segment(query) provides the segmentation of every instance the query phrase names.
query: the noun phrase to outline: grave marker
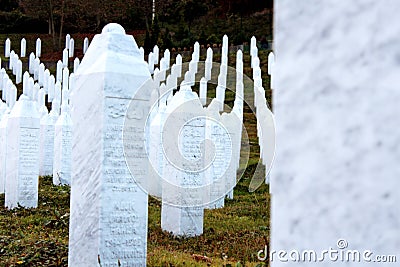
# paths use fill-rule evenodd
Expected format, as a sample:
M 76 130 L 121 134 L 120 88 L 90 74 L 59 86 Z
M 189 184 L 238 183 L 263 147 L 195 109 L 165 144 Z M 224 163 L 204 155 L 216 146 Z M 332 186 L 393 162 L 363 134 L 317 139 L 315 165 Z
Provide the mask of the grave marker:
M 143 156 L 145 152 L 144 141 L 144 122 L 149 109 L 149 95 L 133 96 L 145 82 L 151 79 L 147 64 L 141 60 L 139 49 L 133 37 L 125 34 L 125 30 L 119 24 L 108 24 L 99 35 L 95 36 L 75 76 L 75 87 L 70 95 L 71 117 L 73 122 L 72 147 L 71 208 L 69 250 L 69 266 L 97 266 L 99 258 L 103 266 L 116 265 L 119 259 L 122 266 L 146 266 L 147 225 L 147 205 L 148 197 L 134 181 L 142 176 L 146 177 L 147 169 Z M 123 147 L 123 138 L 132 138 L 129 147 Z M 125 117 L 130 101 L 134 101 L 129 107 L 133 109 Z M 126 161 L 133 165 L 130 173 Z M 124 123 L 129 126 L 124 130 Z M 144 90 L 147 95 L 150 90 Z

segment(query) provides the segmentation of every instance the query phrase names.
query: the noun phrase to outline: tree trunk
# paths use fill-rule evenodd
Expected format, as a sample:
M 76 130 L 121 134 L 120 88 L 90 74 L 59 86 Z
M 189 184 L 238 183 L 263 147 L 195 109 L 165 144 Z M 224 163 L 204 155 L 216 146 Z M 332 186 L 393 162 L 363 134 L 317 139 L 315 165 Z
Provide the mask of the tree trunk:
M 60 27 L 59 36 L 58 47 L 59 51 L 61 49 L 61 45 L 63 38 L 63 32 L 64 16 L 64 2 L 65 4 L 64 0 L 62 2 L 61 12 Z
M 54 13 L 53 4 L 52 0 L 49 0 L 49 15 L 50 13 L 49 22 L 49 32 L 52 36 L 53 46 L 53 50 L 56 49 L 56 40 L 55 31 L 54 20 L 54 16 L 53 11 Z

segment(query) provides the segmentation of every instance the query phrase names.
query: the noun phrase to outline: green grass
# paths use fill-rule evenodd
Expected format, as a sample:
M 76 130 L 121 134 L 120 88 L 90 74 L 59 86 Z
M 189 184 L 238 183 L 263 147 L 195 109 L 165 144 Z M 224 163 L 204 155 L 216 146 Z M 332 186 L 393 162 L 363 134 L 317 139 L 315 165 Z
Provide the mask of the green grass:
M 153 198 L 149 198 L 148 239 L 148 266 L 267 266 L 257 260 L 257 252 L 269 243 L 270 229 L 270 198 L 268 185 L 263 184 L 255 193 L 248 193 L 249 184 L 259 160 L 259 153 L 258 140 L 256 132 L 256 120 L 251 108 L 253 88 L 248 85 L 245 89 L 245 97 L 249 105 L 245 105 L 244 114 L 244 122 L 250 144 L 248 166 L 241 165 L 245 170 L 242 178 L 235 188 L 233 200 L 225 200 L 225 208 L 205 211 L 204 224 L 204 232 L 201 236 L 190 238 L 179 238 L 161 230 L 160 223 L 161 202 Z M 69 205 L 70 188 L 66 186 L 59 187 L 52 185 L 52 177 L 41 177 L 39 185 L 39 205 L 37 209 L 24 209 L 20 208 L 9 211 L 4 208 L 4 194 L 0 194 L 0 266 L 67 266 L 68 243 Z M 260 57 L 264 88 L 269 88 L 269 78 L 266 74 L 267 59 L 268 51 L 260 51 Z M 246 53 L 244 57 L 244 73 L 252 78 L 252 71 L 250 67 L 250 56 Z M 229 105 L 233 104 L 234 92 L 227 91 L 226 99 Z M 267 101 L 271 107 L 271 90 L 266 93 Z M 210 88 L 209 97 L 215 96 L 215 86 Z M 230 65 L 235 62 L 235 55 L 231 54 L 229 60 Z M 215 55 L 214 61 L 219 62 L 219 56 Z M 21 89 L 19 85 L 19 94 Z

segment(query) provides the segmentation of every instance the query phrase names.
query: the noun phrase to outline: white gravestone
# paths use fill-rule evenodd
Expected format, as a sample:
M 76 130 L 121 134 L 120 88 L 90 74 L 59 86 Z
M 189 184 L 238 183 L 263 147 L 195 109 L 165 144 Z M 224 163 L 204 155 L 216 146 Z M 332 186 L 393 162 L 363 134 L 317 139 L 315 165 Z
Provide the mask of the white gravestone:
M 54 146 L 54 141 L 55 125 L 59 117 L 59 113 L 60 105 L 58 101 L 52 101 L 52 108 L 48 115 L 41 118 L 40 125 L 40 141 L 39 174 L 42 176 L 52 175 L 53 173 Z
M 164 125 L 165 118 L 166 104 L 166 97 L 161 97 L 159 104 L 158 111 L 154 118 L 151 120 L 149 128 L 148 149 L 148 154 L 150 162 L 149 171 L 150 182 L 149 185 L 149 193 L 153 196 L 160 198 L 162 197 L 162 180 L 163 168 L 165 163 L 165 159 L 163 150 L 161 149 L 162 145 L 162 138 L 161 138 Z M 153 107 L 154 110 L 157 107 Z
M 71 208 L 69 244 L 69 266 L 97 266 L 99 258 L 103 267 L 117 265 L 119 259 L 122 266 L 146 266 L 147 228 L 147 209 L 148 195 L 134 181 L 146 177 L 147 165 L 145 160 L 144 133 L 144 124 L 149 108 L 149 94 L 147 90 L 136 98 L 141 86 L 151 79 L 147 64 L 141 58 L 139 49 L 133 37 L 125 34 L 124 28 L 117 24 L 108 24 L 99 35 L 95 36 L 75 76 L 75 87 L 70 93 L 71 116 L 73 123 L 72 147 Z M 129 147 L 123 147 L 123 138 L 129 138 Z M 132 100 L 131 110 L 125 115 Z M 125 130 L 124 123 L 128 126 Z
M 44 80 L 44 75 L 45 67 L 43 63 L 40 63 L 39 67 L 38 76 L 38 82 L 40 86 L 43 86 Z
M 50 75 L 49 79 L 48 80 L 48 102 L 52 102 L 54 98 L 55 90 L 55 79 L 53 75 Z
M 69 52 L 69 56 L 71 59 L 74 55 L 75 43 L 73 38 L 70 39 Z
M 151 74 L 155 73 L 154 72 L 154 56 L 153 52 L 150 52 L 148 56 L 148 68 Z
M 165 64 L 165 68 L 167 71 L 170 67 L 170 53 L 169 49 L 167 49 L 164 52 Z
M 20 84 L 22 79 L 22 61 L 20 60 L 18 60 L 16 66 L 16 73 L 15 84 Z
M 199 62 L 200 52 L 200 44 L 196 41 L 194 45 L 194 50 L 192 55 L 192 59 L 193 61 L 198 63 Z
M 17 74 L 18 62 L 19 58 L 17 53 L 13 53 L 12 67 L 12 71 L 13 75 L 16 75 Z
M 39 167 L 38 163 L 39 145 L 39 132 L 40 124 L 38 111 L 34 102 L 24 95 L 21 95 L 19 99 L 11 111 L 7 123 L 7 151 L 6 172 L 7 174 L 5 192 L 5 206 L 10 209 L 15 208 L 19 205 L 26 208 L 37 207 L 38 201 L 38 183 Z
M 216 98 L 219 103 L 220 112 L 221 111 L 223 111 L 224 107 L 225 98 L 226 84 L 226 72 L 225 74 L 222 70 L 218 76 L 218 82 L 216 90 Z M 221 67 L 223 66 L 222 64 Z
M 66 66 L 63 70 L 62 81 L 62 89 L 64 90 L 68 90 L 69 86 L 69 70 Z
M 89 46 L 89 41 L 88 37 L 85 37 L 83 45 L 83 54 L 86 54 L 86 52 Z
M 15 53 L 13 49 L 9 54 L 9 63 L 8 68 L 9 70 L 13 70 L 14 63 L 15 57 L 14 59 Z
M 176 57 L 176 64 L 178 67 L 177 75 L 179 75 L 176 77 L 181 77 L 182 73 L 182 57 L 179 53 Z
M 74 63 L 73 71 L 74 73 L 77 72 L 77 71 L 79 67 L 80 62 L 79 58 L 75 58 Z
M 36 55 L 38 58 L 41 57 L 41 40 L 39 37 L 36 41 Z
M 200 100 L 203 106 L 206 105 L 207 99 L 207 79 L 203 77 L 202 79 L 201 77 L 200 83 L 199 94 Z
M 69 51 L 66 47 L 63 51 L 62 64 L 63 68 L 68 67 L 69 54 L 68 50 Z
M 34 74 L 35 57 L 35 55 L 32 51 L 29 56 L 29 72 L 30 74 Z
M 224 174 L 227 196 L 229 199 L 233 199 L 233 189 L 236 185 L 237 181 L 237 162 L 239 161 L 240 153 L 235 145 L 241 142 L 241 122 L 236 113 L 232 111 L 233 112 L 227 113 L 223 113 L 221 116 L 221 122 L 224 127 L 228 133 L 230 143 L 231 153 L 225 153 L 225 160 L 228 165 Z M 238 132 L 240 129 L 240 133 Z
M 25 73 L 23 75 L 23 89 L 27 88 L 25 87 L 28 86 L 28 81 L 30 77 L 29 72 L 25 71 Z
M 276 90 L 273 95 L 277 132 L 276 156 L 270 183 L 271 196 L 271 251 L 289 251 L 316 251 L 320 260 L 324 251 L 331 250 L 331 260 L 327 254 L 321 266 L 393 266 L 399 264 L 372 263 L 378 255 L 399 255 L 400 241 L 400 219 L 399 204 L 400 170 L 398 162 L 400 151 L 399 143 L 400 131 L 398 120 L 400 112 L 399 68 L 400 40 L 400 30 L 399 1 L 352 1 L 340 2 L 331 0 L 323 1 L 300 1 L 276 0 L 274 42 L 276 61 L 273 71 L 276 76 Z M 271 266 L 312 266 L 309 261 L 296 262 L 291 260 L 282 262 L 276 253 Z M 361 255 L 360 260 L 346 260 L 349 253 Z
M 7 157 L 6 152 L 6 139 L 7 123 L 10 110 L 7 104 L 0 100 L 1 104 L 0 108 L 1 108 L 2 115 L 0 119 L 0 151 L 2 151 L 2 153 L 0 153 L 0 193 L 4 193 L 6 177 L 6 161 Z
M 69 92 L 63 90 L 62 94 L 63 94 L 61 109 L 61 114 L 58 119 L 55 125 L 54 144 L 54 151 L 53 174 L 53 184 L 59 185 L 60 184 L 71 184 L 71 168 L 72 146 L 72 122 L 70 114 L 70 110 L 68 102 L 68 96 Z
M 39 73 L 40 59 L 36 57 L 34 61 L 34 70 L 33 68 L 34 80 L 37 81 L 38 79 Z
M 65 38 L 65 49 L 67 49 L 68 51 L 69 47 L 71 38 L 70 34 L 67 34 Z
M 63 65 L 62 61 L 59 60 L 57 63 L 56 68 L 56 81 L 60 81 L 60 82 L 62 81 L 63 69 Z
M 212 74 L 213 56 L 213 51 L 210 46 L 207 50 L 207 54 L 205 64 L 205 76 L 204 76 L 209 82 L 211 79 Z
M 166 157 L 168 162 L 163 169 L 161 224 L 162 229 L 179 236 L 196 236 L 203 233 L 203 222 L 206 191 L 198 189 L 203 187 L 205 183 L 204 179 L 204 147 L 201 145 L 205 139 L 205 112 L 199 99 L 196 93 L 192 92 L 189 86 L 181 84 L 180 90 L 174 96 L 167 106 L 164 130 L 162 133 L 163 150 L 167 152 Z
M 159 48 L 156 44 L 153 49 L 153 60 L 155 65 L 159 64 Z
M 7 38 L 5 42 L 5 54 L 4 54 L 6 58 L 10 57 L 11 46 L 11 42 L 9 38 Z
M 210 209 L 220 208 L 224 207 L 224 200 L 226 192 L 226 178 L 225 174 L 227 170 L 229 162 L 228 158 L 232 155 L 232 144 L 228 132 L 221 122 L 221 117 L 219 113 L 219 104 L 215 97 L 207 108 L 206 137 L 212 142 L 213 146 L 211 147 L 213 151 L 209 152 L 214 156 L 211 163 L 206 170 L 207 183 L 211 185 L 209 188 L 210 192 L 210 199 L 207 207 Z
M 43 88 L 42 87 L 39 91 L 38 97 L 38 101 L 37 105 L 39 110 L 39 116 L 41 120 L 46 116 L 48 115 L 48 110 L 46 105 L 45 104 L 45 93 Z M 29 96 L 30 95 L 23 93 L 27 96 Z M 26 92 L 28 92 L 27 90 Z
M 268 75 L 271 75 L 272 74 L 272 70 L 274 66 L 275 62 L 275 57 L 273 52 L 270 52 L 268 55 Z
M 20 57 L 23 58 L 26 56 L 26 39 L 24 38 L 21 39 L 21 44 Z

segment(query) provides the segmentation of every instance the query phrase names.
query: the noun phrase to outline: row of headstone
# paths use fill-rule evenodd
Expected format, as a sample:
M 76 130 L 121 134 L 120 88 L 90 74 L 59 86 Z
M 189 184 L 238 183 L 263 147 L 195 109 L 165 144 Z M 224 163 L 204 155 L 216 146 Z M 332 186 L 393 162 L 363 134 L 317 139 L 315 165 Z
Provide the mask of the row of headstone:
M 180 55 L 177 56 L 176 63 L 172 65 L 170 74 L 165 78 L 165 73 L 155 68 L 153 78 L 157 92 L 154 96 L 161 96 L 159 101 L 153 109 L 156 114 L 150 116 L 149 145 L 149 157 L 152 165 L 149 169 L 151 185 L 151 192 L 162 199 L 162 229 L 171 232 L 176 235 L 194 236 L 202 233 L 203 213 L 204 208 L 219 208 L 224 206 L 225 194 L 233 198 L 233 188 L 236 183 L 236 172 L 239 162 L 240 146 L 232 147 L 234 136 L 240 140 L 242 123 L 243 109 L 243 71 L 242 52 L 238 51 L 238 65 L 240 70 L 237 75 L 237 93 L 233 112 L 220 115 L 222 98 L 213 100 L 209 106 L 204 109 L 199 109 L 197 113 L 193 110 L 194 106 L 202 106 L 206 105 L 207 89 L 207 81 L 211 79 L 212 59 L 212 50 L 208 49 L 204 75 L 200 81 L 200 99 L 190 88 L 195 82 L 195 76 L 198 71 L 199 51 L 199 44 L 195 43 L 191 61 L 178 93 L 172 96 L 172 90 L 176 88 L 176 81 L 182 69 Z M 182 128 L 191 127 L 197 131 L 201 129 L 200 141 L 206 136 L 216 144 L 215 160 L 205 173 L 197 174 L 184 172 L 169 162 L 160 148 L 163 146 L 162 140 L 166 130 L 171 127 L 165 125 L 166 121 L 186 121 L 181 117 L 174 118 L 178 114 L 184 117 L 185 112 L 172 112 L 182 106 L 185 106 L 185 102 L 193 103 L 186 112 L 189 117 L 199 117 L 206 116 L 212 119 L 203 122 L 198 121 L 201 125 L 187 125 Z M 220 69 L 219 84 L 224 95 L 226 86 L 227 66 L 227 52 L 224 52 Z M 198 187 L 202 184 L 210 186 L 203 192 L 190 192 L 180 190 L 178 188 L 193 185 Z M 192 137 L 187 140 L 182 139 L 182 143 L 174 146 L 192 146 L 197 142 Z M 198 157 L 199 150 L 189 150 L 187 157 Z M 157 54 L 158 47 L 154 47 L 150 58 Z M 227 47 L 227 37 L 225 36 L 224 47 Z M 168 181 L 168 177 L 174 177 L 174 181 Z M 190 196 L 190 202 L 185 195 Z M 153 63 L 154 58 L 148 60 Z M 159 83 L 166 79 L 166 83 Z
M 7 85 L 0 111 L 5 110 L 0 125 L 0 135 L 4 132 L 6 152 L 6 158 L 0 157 L 0 174 L 5 173 L 6 206 L 12 208 L 17 206 L 36 207 L 37 201 L 38 175 L 53 175 L 53 184 L 68 184 L 71 180 L 71 204 L 69 258 L 69 266 L 96 266 L 100 260 L 103 266 L 115 265 L 119 259 L 124 266 L 145 265 L 147 240 L 147 204 L 148 192 L 162 200 L 161 221 L 162 229 L 177 235 L 192 236 L 203 234 L 204 208 L 223 208 L 225 196 L 233 198 L 233 188 L 236 183 L 236 172 L 239 166 L 243 117 L 243 54 L 238 50 L 236 62 L 236 93 L 232 110 L 228 111 L 224 105 L 228 72 L 228 37 L 223 37 L 221 64 L 213 69 L 218 72 L 216 96 L 207 107 L 207 87 L 212 78 L 213 60 L 213 50 L 208 48 L 204 69 L 199 67 L 200 45 L 196 42 L 187 70 L 183 75 L 182 58 L 179 54 L 170 67 L 170 51 L 165 49 L 162 59 L 157 45 L 144 62 L 144 49 L 137 46 L 132 36 L 126 35 L 124 29 L 115 23 L 105 26 L 101 35 L 96 35 L 89 48 L 85 38 L 86 54 L 81 63 L 75 58 L 73 73 L 69 74 L 68 60 L 74 48 L 74 40 L 67 35 L 63 59 L 58 61 L 54 77 L 32 52 L 29 57 L 29 71 L 23 74 L 23 93 L 16 102 L 16 87 L 6 78 L 2 79 Z M 199 96 L 191 90 L 196 81 L 196 76 L 201 77 Z M 52 107 L 49 113 L 45 104 L 46 95 Z M 257 103 L 262 113 L 263 105 L 261 95 Z M 180 77 L 182 81 L 179 88 L 174 95 Z M 107 45 L 118 41 L 119 46 Z M 149 191 L 141 189 L 140 180 L 143 186 Z
M 2 150 L 0 163 L 0 186 L 1 192 L 5 193 L 5 207 L 14 208 L 19 205 L 23 207 L 36 207 L 38 196 L 38 175 L 53 175 L 53 184 L 69 184 L 71 175 L 71 139 L 72 123 L 69 112 L 69 90 L 74 86 L 74 73 L 69 74 L 68 67 L 62 70 L 61 81 L 56 82 L 54 77 L 44 65 L 32 52 L 29 58 L 29 70 L 23 74 L 23 93 L 16 102 L 17 91 L 15 86 L 3 68 L 0 72 L 0 88 L 2 92 L 2 100 L 7 101 L 1 103 L 2 111 L 0 124 L 1 146 Z M 15 83 L 19 82 L 18 76 L 22 71 L 22 65 L 16 54 L 11 50 L 9 68 L 14 71 L 17 67 Z M 49 113 L 45 104 L 46 94 L 49 103 L 53 104 Z M 60 104 L 62 105 L 60 117 Z M 32 78 L 29 73 L 33 74 Z
M 68 33 L 66 36 L 66 41 L 65 48 L 63 54 L 63 58 L 64 66 L 66 66 L 68 59 L 74 57 L 75 51 L 75 42 L 73 38 L 72 39 Z M 35 45 L 35 54 L 37 58 L 41 58 L 42 46 L 42 42 L 40 38 L 37 38 Z M 7 38 L 5 42 L 5 52 L 4 54 L 6 58 L 10 57 L 12 53 L 11 46 L 11 42 L 9 38 Z M 26 56 L 26 39 L 22 38 L 20 42 L 20 57 L 23 58 Z M 89 40 L 86 36 L 83 42 L 83 54 L 85 54 L 89 46 Z M 64 56 L 64 55 L 66 55 L 66 60 Z M 64 54 L 65 52 L 66 50 L 66 54 Z
M 260 64 L 260 60 L 258 56 L 258 50 L 256 44 L 256 39 L 253 35 L 251 39 L 250 51 L 251 57 L 251 66 L 253 70 L 254 92 L 254 106 L 256 111 L 258 144 L 260 148 L 260 157 L 265 167 L 265 183 L 269 183 L 269 172 L 274 158 L 275 136 L 274 117 L 268 105 L 265 95 L 265 90 L 262 85 L 262 81 Z M 273 89 L 273 72 L 275 61 L 274 53 L 270 52 L 268 56 L 268 62 L 267 71 L 270 78 L 270 89 Z

